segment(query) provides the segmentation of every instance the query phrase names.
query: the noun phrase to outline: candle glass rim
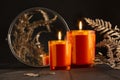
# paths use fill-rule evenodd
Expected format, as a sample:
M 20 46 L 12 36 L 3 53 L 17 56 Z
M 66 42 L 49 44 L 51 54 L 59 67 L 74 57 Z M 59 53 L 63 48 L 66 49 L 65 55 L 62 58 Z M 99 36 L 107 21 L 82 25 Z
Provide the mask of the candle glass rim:
M 94 35 L 96 31 L 92 30 L 70 30 L 72 31 L 67 31 L 67 33 L 78 32 L 83 32 L 94 33 Z

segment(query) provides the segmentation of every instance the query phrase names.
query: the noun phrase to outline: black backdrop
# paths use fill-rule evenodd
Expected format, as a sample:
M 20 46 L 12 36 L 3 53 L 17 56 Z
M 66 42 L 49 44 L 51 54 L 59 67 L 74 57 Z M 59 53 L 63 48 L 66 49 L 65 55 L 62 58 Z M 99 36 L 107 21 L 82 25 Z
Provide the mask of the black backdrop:
M 29 8 L 36 7 L 45 7 L 53 10 L 59 13 L 65 19 L 68 24 L 71 30 L 74 26 L 78 25 L 77 24 L 77 21 L 82 17 L 88 17 L 93 19 L 98 18 L 109 21 L 114 25 L 118 25 L 119 27 L 120 23 L 119 24 L 120 20 L 120 3 L 118 1 L 120 0 L 1 0 L 0 3 L 0 63 L 16 63 L 17 61 L 15 57 L 12 54 L 9 48 L 8 44 L 6 40 L 8 30 L 13 19 L 20 13 L 24 10 Z

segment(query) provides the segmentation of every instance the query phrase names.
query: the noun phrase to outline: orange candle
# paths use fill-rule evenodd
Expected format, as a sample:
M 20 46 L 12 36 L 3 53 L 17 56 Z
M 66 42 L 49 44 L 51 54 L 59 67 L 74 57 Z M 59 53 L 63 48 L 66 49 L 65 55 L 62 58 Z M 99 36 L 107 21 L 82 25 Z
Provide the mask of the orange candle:
M 59 36 L 59 40 L 49 41 L 49 47 L 50 61 L 50 69 L 53 70 L 70 70 L 71 60 L 71 46 L 67 41 L 61 40 L 60 36 L 62 35 L 60 33 Z
M 67 32 L 67 36 L 68 42 L 69 40 L 72 44 L 72 64 L 75 66 L 79 66 L 83 67 L 86 66 L 90 66 L 94 64 L 95 54 L 95 32 L 91 30 L 74 30 L 72 31 Z M 82 25 L 81 22 L 79 28 L 81 29 L 82 27 Z

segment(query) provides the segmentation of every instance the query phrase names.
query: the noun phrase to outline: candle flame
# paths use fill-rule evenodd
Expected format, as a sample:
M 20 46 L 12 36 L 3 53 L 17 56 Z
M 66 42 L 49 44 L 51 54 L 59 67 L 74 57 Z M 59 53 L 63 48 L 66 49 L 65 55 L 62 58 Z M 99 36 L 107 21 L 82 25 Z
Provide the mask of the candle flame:
M 62 34 L 60 30 L 58 33 L 58 39 L 61 40 L 62 36 Z
M 80 20 L 79 25 L 79 30 L 83 29 L 82 28 L 82 22 Z

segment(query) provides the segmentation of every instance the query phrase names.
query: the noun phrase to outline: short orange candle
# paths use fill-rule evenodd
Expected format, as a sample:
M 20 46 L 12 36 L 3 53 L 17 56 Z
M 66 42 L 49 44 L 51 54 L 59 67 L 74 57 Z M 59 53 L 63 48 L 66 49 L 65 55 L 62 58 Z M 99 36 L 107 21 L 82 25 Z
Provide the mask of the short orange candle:
M 67 32 L 67 37 L 68 41 L 72 43 L 72 65 L 84 67 L 85 66 L 90 66 L 94 64 L 95 54 L 95 39 L 96 41 L 95 36 L 95 32 L 91 30 L 72 30 L 74 31 L 71 31 Z M 81 29 L 81 22 L 80 24 L 80 29 Z
M 71 60 L 71 43 L 70 45 L 67 41 L 61 40 L 56 40 L 52 41 L 49 41 L 49 47 L 50 61 L 50 69 L 53 70 L 70 70 Z

